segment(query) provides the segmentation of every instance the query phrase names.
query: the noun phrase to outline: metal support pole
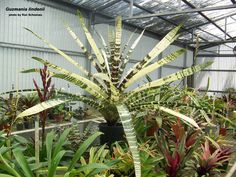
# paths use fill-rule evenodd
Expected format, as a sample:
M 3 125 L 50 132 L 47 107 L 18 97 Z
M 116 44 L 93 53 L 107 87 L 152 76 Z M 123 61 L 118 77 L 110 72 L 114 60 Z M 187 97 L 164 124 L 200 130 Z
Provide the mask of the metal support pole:
M 185 52 L 184 55 L 183 63 L 183 67 L 186 68 L 187 66 L 187 52 Z M 188 77 L 185 77 L 183 80 L 183 85 L 186 86 L 187 84 Z
M 132 17 L 133 15 L 133 0 L 130 0 L 130 13 L 129 17 Z
M 159 68 L 158 78 L 161 78 L 162 76 L 162 67 Z M 163 53 L 161 52 L 158 56 L 158 60 L 159 60 L 163 57 Z
M 225 19 L 225 34 L 224 32 L 225 36 L 225 40 L 226 40 L 227 32 L 227 16 Z
M 37 114 L 35 117 L 35 154 L 36 166 L 38 166 L 40 161 L 39 160 L 40 145 L 39 130 L 39 117 Z
M 187 81 L 187 85 L 190 87 L 195 88 L 195 74 L 193 74 L 188 78 L 190 80 Z M 193 63 L 192 66 L 195 66 L 196 65 L 195 52 L 196 51 L 193 51 L 193 55 L 192 59 Z
M 92 13 L 89 13 L 89 15 L 87 27 L 92 36 L 94 35 L 94 31 L 95 17 L 94 13 L 90 12 Z M 91 62 L 90 64 L 89 60 L 86 59 L 86 68 L 91 74 Z M 89 53 L 92 53 L 92 50 L 90 45 L 87 39 L 86 41 L 86 47 Z

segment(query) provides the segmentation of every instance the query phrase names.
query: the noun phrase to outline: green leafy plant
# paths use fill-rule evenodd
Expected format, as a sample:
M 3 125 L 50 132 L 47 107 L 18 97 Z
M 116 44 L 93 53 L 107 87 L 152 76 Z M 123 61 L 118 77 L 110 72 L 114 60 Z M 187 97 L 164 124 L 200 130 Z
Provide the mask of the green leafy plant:
M 20 177 L 24 176 L 29 177 L 34 177 L 40 175 L 51 177 L 57 176 L 59 172 L 61 176 L 67 177 L 80 176 L 92 177 L 102 172 L 111 168 L 117 161 L 109 161 L 111 160 L 104 161 L 102 160 L 104 153 L 104 147 L 99 150 L 97 154 L 90 153 L 90 164 L 85 163 L 83 156 L 84 154 L 94 141 L 101 133 L 97 132 L 92 135 L 81 144 L 76 151 L 72 156 L 71 160 L 66 163 L 68 164 L 62 164 L 62 160 L 69 151 L 64 148 L 67 141 L 67 137 L 71 129 L 66 129 L 58 139 L 57 136 L 53 131 L 47 134 L 45 143 L 46 147 L 46 158 L 42 161 L 39 164 L 35 163 L 35 156 L 25 156 L 25 151 L 27 151 L 27 147 L 23 149 L 19 147 L 19 144 L 11 144 L 15 146 L 9 147 L 5 147 L 3 144 L 0 149 L 0 176 L 9 176 Z M 12 156 L 8 156 L 8 152 L 12 150 Z M 23 141 L 27 144 L 27 139 Z M 17 138 L 20 139 L 22 142 L 22 138 Z M 81 159 L 81 162 L 78 161 Z
M 97 73 L 93 74 L 89 72 L 69 56 L 39 35 L 28 29 L 25 29 L 32 33 L 38 38 L 76 67 L 86 76 L 84 77 L 79 74 L 73 73 L 63 68 L 38 57 L 31 57 L 35 60 L 45 65 L 54 70 L 52 73 L 51 71 L 52 77 L 63 79 L 76 85 L 83 89 L 94 97 L 94 99 L 89 98 L 79 95 L 74 95 L 74 98 L 96 108 L 104 117 L 109 125 L 115 125 L 120 118 L 123 125 L 126 135 L 133 157 L 135 169 L 135 173 L 137 177 L 141 176 L 141 169 L 140 160 L 137 142 L 130 112 L 133 111 L 139 111 L 146 108 L 154 108 L 177 116 L 194 126 L 199 128 L 194 120 L 161 105 L 153 99 L 158 95 L 157 88 L 164 84 L 172 82 L 199 71 L 204 68 L 208 67 L 212 62 L 209 62 L 191 67 L 170 75 L 138 87 L 130 91 L 126 91 L 128 87 L 135 83 L 137 80 L 167 63 L 172 61 L 185 52 L 185 49 L 180 49 L 151 64 L 150 63 L 164 50 L 178 37 L 177 33 L 181 26 L 181 24 L 169 32 L 141 61 L 137 63 L 130 69 L 126 75 L 123 74 L 125 68 L 130 59 L 130 57 L 141 38 L 144 32 L 144 30 L 131 46 L 127 51 L 130 41 L 129 39 L 123 49 L 121 48 L 122 21 L 121 17 L 117 17 L 115 31 L 109 31 L 109 42 L 108 46 L 101 35 L 99 35 L 103 45 L 103 49 L 99 49 L 86 26 L 83 18 L 80 12 L 78 11 L 79 20 L 88 41 L 95 55 L 90 54 L 79 38 L 67 24 L 66 28 L 72 37 L 81 48 L 86 57 L 97 71 Z M 52 101 L 47 101 L 31 109 L 22 113 L 17 117 L 22 117 L 40 112 L 47 108 L 49 108 L 65 102 L 65 100 L 54 100 Z M 23 72 L 38 72 L 40 71 L 34 68 Z
M 156 168 L 156 164 L 164 158 L 156 151 L 156 150 L 154 145 L 148 141 L 146 142 L 141 144 L 139 148 L 142 165 L 142 172 L 141 176 L 144 177 L 162 177 L 166 176 L 164 171 L 157 171 Z M 131 153 L 129 149 L 126 145 L 116 142 L 113 147 L 113 151 L 112 156 L 113 159 L 118 159 L 120 160 L 111 170 L 112 173 L 118 176 L 133 176 L 134 172 L 133 161 Z

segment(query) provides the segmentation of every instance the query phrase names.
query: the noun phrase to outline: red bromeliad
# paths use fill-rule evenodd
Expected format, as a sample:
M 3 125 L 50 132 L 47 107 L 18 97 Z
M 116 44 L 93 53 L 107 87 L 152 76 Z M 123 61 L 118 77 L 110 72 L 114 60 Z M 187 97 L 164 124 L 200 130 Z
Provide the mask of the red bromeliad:
M 197 131 L 190 132 L 186 130 L 185 129 L 180 120 L 179 118 L 176 123 L 170 126 L 173 132 L 173 134 L 168 133 L 168 131 L 166 130 L 161 129 L 156 137 L 158 143 L 157 144 L 159 150 L 163 155 L 165 159 L 166 163 L 165 170 L 168 176 L 169 177 L 175 177 L 177 176 L 179 171 L 185 164 L 185 163 L 191 155 L 192 152 L 193 154 L 193 150 L 195 147 L 197 139 Z
M 167 160 L 166 173 L 167 171 L 168 177 L 176 177 L 177 175 L 178 170 L 181 162 L 181 158 L 179 153 L 176 151 L 172 156 L 169 151 L 166 151 L 165 156 Z
M 228 147 L 219 148 L 217 149 L 211 148 L 211 147 L 208 140 L 206 140 L 205 143 L 201 145 L 202 153 L 200 154 L 198 154 L 198 161 L 200 166 L 196 169 L 197 172 L 199 176 L 201 176 L 209 174 L 212 172 L 213 168 L 219 167 L 223 162 L 227 161 L 229 157 L 232 152 L 232 149 Z
M 44 68 L 39 70 L 43 87 L 43 89 L 40 89 L 38 85 L 34 79 L 33 80 L 34 85 L 37 91 L 40 102 L 42 102 L 46 101 L 50 99 L 52 95 L 54 87 L 54 85 L 51 86 L 51 78 L 50 73 L 49 73 L 46 65 L 44 65 Z M 45 126 L 48 113 L 48 110 L 45 110 L 39 113 L 40 120 L 42 127 L 42 144 L 44 143 L 45 137 Z

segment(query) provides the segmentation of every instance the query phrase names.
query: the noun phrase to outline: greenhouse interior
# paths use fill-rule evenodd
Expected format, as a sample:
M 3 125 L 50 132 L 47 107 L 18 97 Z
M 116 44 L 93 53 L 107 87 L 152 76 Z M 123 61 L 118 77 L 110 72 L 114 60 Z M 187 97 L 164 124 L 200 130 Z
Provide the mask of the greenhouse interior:
M 236 177 L 236 0 L 230 0 L 0 0 L 0 65 L 1 69 L 0 86 L 0 177 Z

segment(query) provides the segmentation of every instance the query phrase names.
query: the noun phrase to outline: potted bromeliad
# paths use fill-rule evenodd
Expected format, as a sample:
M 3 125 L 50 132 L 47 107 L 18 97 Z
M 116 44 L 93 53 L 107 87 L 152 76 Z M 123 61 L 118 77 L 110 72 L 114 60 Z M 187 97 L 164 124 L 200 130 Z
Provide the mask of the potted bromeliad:
M 79 20 L 86 37 L 94 53 L 94 55 L 89 52 L 85 45 L 81 42 L 80 37 L 75 34 L 68 24 L 65 25 L 67 30 L 72 37 L 82 50 L 87 59 L 91 62 L 92 66 L 96 69 L 97 73 L 91 73 L 65 53 L 57 48 L 52 44 L 41 36 L 30 30 L 26 29 L 36 36 L 56 52 L 62 56 L 79 70 L 84 76 L 70 71 L 39 57 L 31 57 L 35 60 L 45 65 L 49 68 L 53 69 L 50 73 L 52 77 L 63 79 L 81 88 L 85 91 L 93 96 L 94 98 L 85 97 L 79 94 L 71 94 L 71 98 L 63 99 L 54 99 L 42 103 L 21 113 L 18 118 L 38 113 L 41 111 L 66 102 L 72 100 L 76 100 L 81 101 L 92 107 L 96 108 L 103 116 L 107 123 L 107 126 L 115 126 L 120 121 L 122 124 L 133 158 L 136 177 L 141 176 L 141 168 L 140 159 L 137 141 L 132 119 L 131 112 L 141 111 L 147 108 L 154 108 L 176 116 L 195 127 L 199 128 L 194 120 L 163 106 L 159 100 L 156 100 L 156 97 L 159 93 L 159 87 L 165 84 L 175 81 L 199 71 L 207 67 L 213 62 L 209 62 L 191 67 L 159 79 L 140 86 L 128 92 L 127 88 L 133 84 L 139 79 L 151 72 L 157 69 L 165 64 L 174 60 L 179 56 L 185 53 L 185 49 L 179 49 L 157 61 L 151 62 L 177 38 L 177 33 L 181 26 L 181 24 L 169 32 L 143 59 L 138 62 L 124 75 L 123 73 L 135 48 L 143 35 L 144 31 L 134 40 L 133 44 L 129 44 L 133 35 L 123 47 L 121 47 L 122 25 L 122 21 L 121 17 L 116 17 L 115 31 L 109 30 L 108 39 L 108 44 L 100 34 L 99 36 L 103 44 L 103 48 L 99 48 L 86 26 L 84 19 L 79 11 L 78 14 Z M 38 68 L 33 68 L 22 72 L 38 72 Z

